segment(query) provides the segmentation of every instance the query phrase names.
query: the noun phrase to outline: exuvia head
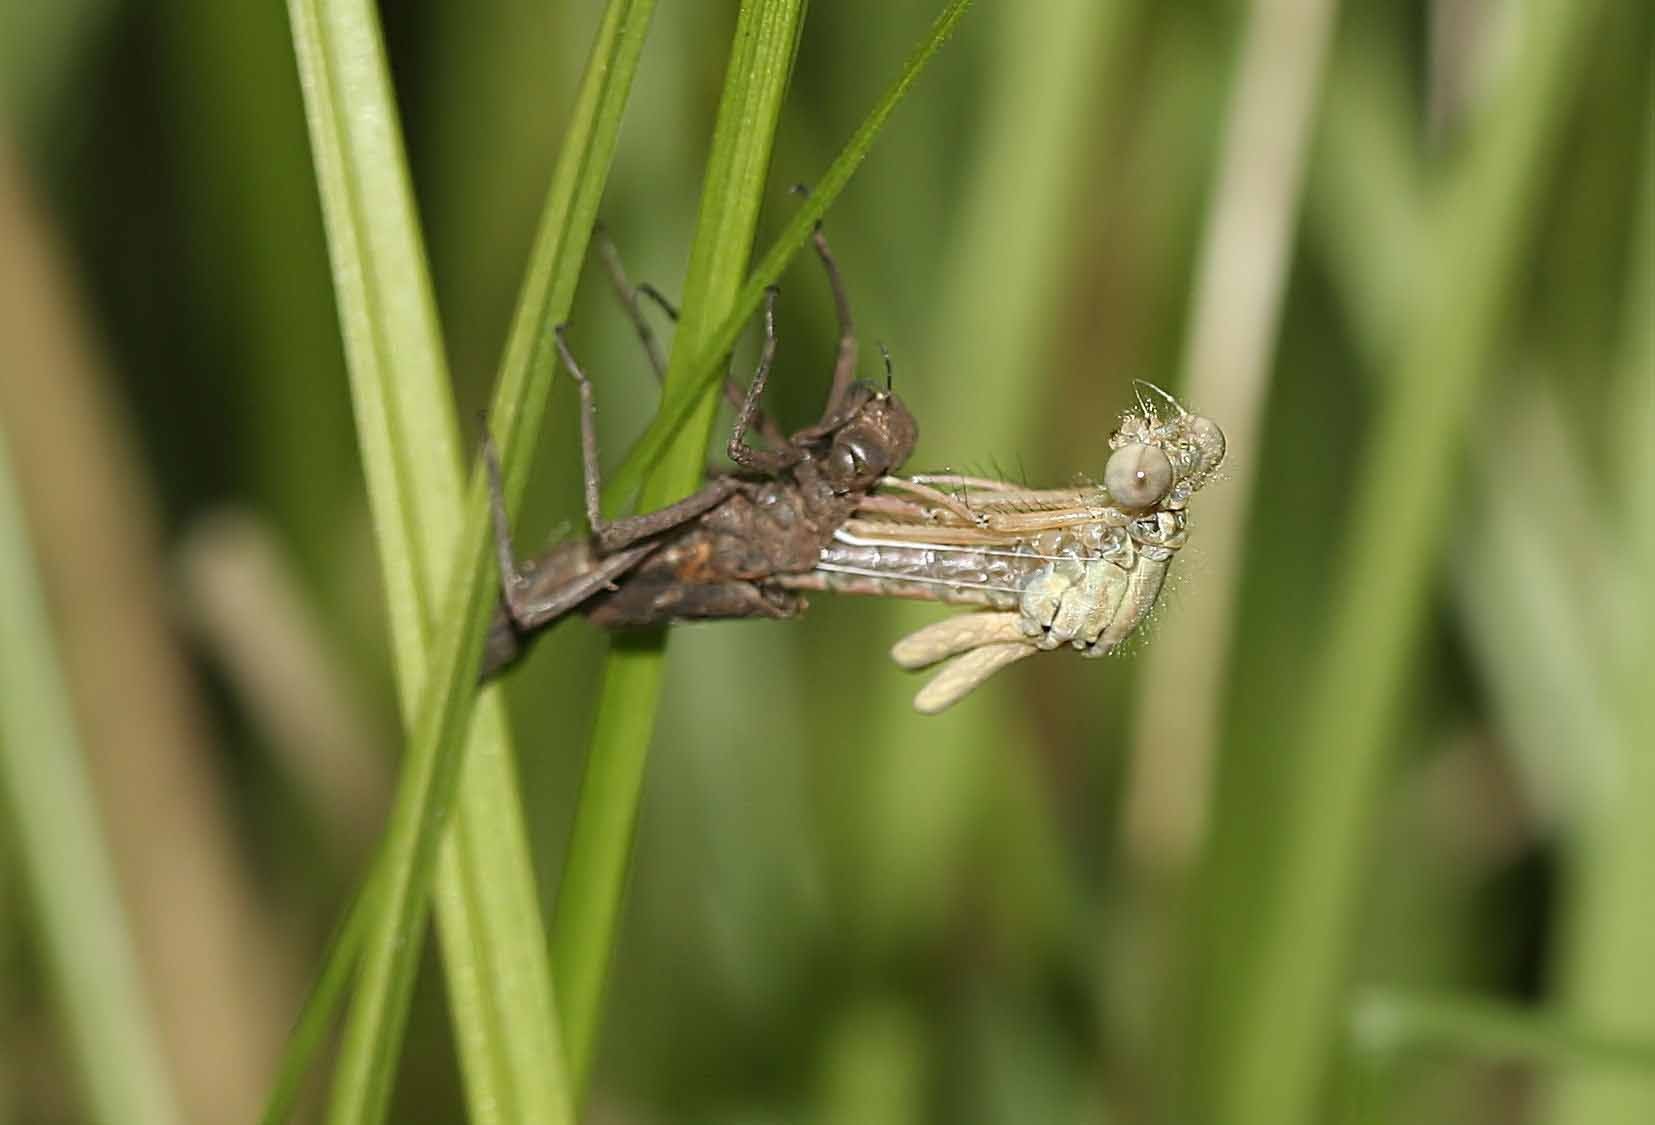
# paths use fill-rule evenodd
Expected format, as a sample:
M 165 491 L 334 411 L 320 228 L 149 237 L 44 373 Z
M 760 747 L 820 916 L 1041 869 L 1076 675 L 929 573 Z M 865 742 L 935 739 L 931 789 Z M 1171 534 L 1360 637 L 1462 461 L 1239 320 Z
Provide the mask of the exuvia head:
M 1106 465 L 1103 482 L 1113 501 L 1128 510 L 1145 510 L 1159 506 L 1182 507 L 1189 495 L 1206 483 L 1221 464 L 1225 454 L 1225 438 L 1220 428 L 1209 419 L 1188 412 L 1171 396 L 1151 384 L 1139 383 L 1138 410 L 1124 413 L 1119 427 L 1109 440 L 1112 453 Z M 1163 422 L 1159 405 L 1144 397 L 1145 387 L 1169 407 L 1169 417 Z
M 917 441 L 917 425 L 909 411 L 893 393 L 859 380 L 848 388 L 841 411 L 844 421 L 828 433 L 829 447 L 822 461 L 824 478 L 835 492 L 842 494 L 869 488 L 882 477 L 899 468 L 911 454 Z

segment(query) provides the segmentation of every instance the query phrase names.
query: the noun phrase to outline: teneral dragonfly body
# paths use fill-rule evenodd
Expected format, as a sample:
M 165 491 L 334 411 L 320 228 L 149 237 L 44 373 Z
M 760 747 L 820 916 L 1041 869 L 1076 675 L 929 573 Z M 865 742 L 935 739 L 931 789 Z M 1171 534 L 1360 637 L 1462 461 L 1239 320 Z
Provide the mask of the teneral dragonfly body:
M 964 615 L 930 625 L 898 643 L 892 655 L 903 667 L 918 668 L 948 660 L 942 672 L 915 702 L 928 713 L 951 705 L 997 669 L 1034 652 L 1070 646 L 1093 658 L 1110 652 L 1140 627 L 1157 601 L 1172 559 L 1186 540 L 1185 508 L 1191 495 L 1210 479 L 1225 455 L 1219 427 L 1163 396 L 1170 410 L 1166 417 L 1148 399 L 1124 416 L 1110 443 L 1112 451 L 1101 486 L 1032 491 L 989 479 L 952 476 L 891 477 L 834 536 L 810 574 L 777 579 L 788 588 L 922 599 L 975 606 L 996 612 Z

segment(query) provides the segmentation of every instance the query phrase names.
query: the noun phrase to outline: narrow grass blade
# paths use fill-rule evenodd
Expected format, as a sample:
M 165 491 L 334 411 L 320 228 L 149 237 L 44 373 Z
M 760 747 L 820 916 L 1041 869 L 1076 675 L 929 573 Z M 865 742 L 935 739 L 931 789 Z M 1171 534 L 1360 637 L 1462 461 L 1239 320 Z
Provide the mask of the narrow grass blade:
M 1595 866 L 1585 841 L 1603 837 L 1619 795 L 1636 791 L 1637 761 L 1620 764 L 1625 748 L 1613 704 L 1614 678 L 1611 651 L 1603 642 L 1613 614 L 1625 611 L 1637 591 L 1606 514 L 1580 498 L 1592 496 L 1591 472 L 1555 397 L 1535 387 L 1525 388 L 1494 409 L 1497 422 L 1471 461 L 1462 542 L 1451 565 L 1469 652 L 1477 659 L 1499 730 L 1538 820 L 1552 827 L 1572 826 L 1583 839 L 1571 852 L 1572 883 Z M 1513 489 L 1510 482 L 1528 477 L 1525 488 Z
M 1636 520 L 1608 512 L 1564 420 L 1565 411 L 1533 386 L 1518 403 L 1502 403 L 1484 442 L 1479 486 L 1467 490 L 1454 567 L 1459 612 L 1506 744 L 1525 778 L 1528 804 L 1544 822 L 1569 829 L 1578 839 L 1569 849 L 1571 938 L 1562 944 L 1560 983 L 1569 1020 L 1627 1034 L 1646 1031 L 1649 988 L 1638 983 L 1645 976 L 1650 916 L 1635 888 L 1647 884 L 1649 779 L 1628 732 L 1648 727 L 1632 713 L 1649 698 L 1641 683 L 1628 691 L 1617 670 L 1646 668 L 1650 661 L 1614 638 L 1650 609 L 1636 581 Z M 1350 51 L 1339 67 L 1341 91 L 1330 107 L 1318 216 L 1330 241 L 1348 245 L 1329 256 L 1361 343 L 1376 367 L 1383 367 L 1399 342 L 1409 258 L 1424 226 L 1423 208 L 1397 186 L 1415 179 L 1400 112 L 1384 112 L 1405 102 L 1403 77 L 1375 69 L 1373 54 Z M 1570 1075 L 1556 1104 L 1556 1120 L 1598 1122 L 1620 1113 L 1638 1121 L 1649 1115 L 1649 1083 L 1606 1082 L 1596 1066 Z M 1648 340 L 1655 276 L 1655 138 L 1647 112 L 1641 237 L 1628 274 L 1628 341 Z M 1655 350 L 1625 367 L 1627 439 L 1611 446 L 1635 462 L 1617 476 L 1634 491 L 1652 478 L 1634 466 L 1651 445 L 1629 435 L 1647 431 Z M 1579 1062 L 1603 1062 L 1583 1046 Z M 1534 484 L 1519 491 L 1510 485 L 1521 478 Z
M 1582 52 L 1600 3 L 1551 0 L 1528 8 L 1522 52 L 1435 219 L 1438 289 L 1418 303 L 1357 490 L 1330 637 L 1294 728 L 1300 741 L 1285 838 L 1297 842 L 1271 874 L 1271 894 L 1261 908 L 1259 950 L 1235 1030 L 1236 1050 L 1220 1080 L 1216 1118 L 1241 1124 L 1297 1125 L 1314 1119 L 1341 991 L 1351 921 L 1360 898 L 1362 862 L 1369 818 L 1397 732 L 1409 652 L 1418 637 L 1451 492 L 1417 483 L 1447 480 L 1475 395 L 1493 358 L 1496 338 L 1528 239 L 1545 167 L 1581 68 Z
M 1655 756 L 1650 750 L 1655 703 L 1649 690 L 1649 670 L 1655 666 L 1655 596 L 1649 577 L 1655 573 L 1655 485 L 1650 423 L 1655 417 L 1655 241 L 1655 119 L 1646 40 L 1642 183 L 1626 280 L 1626 320 L 1620 345 L 1618 383 L 1610 383 L 1624 417 L 1619 427 L 1617 504 L 1604 515 L 1602 525 L 1615 530 L 1581 555 L 1587 563 L 1568 575 L 1588 589 L 1574 615 L 1599 625 L 1590 633 L 1597 672 L 1588 698 L 1601 701 L 1607 737 L 1590 746 L 1589 799 L 1570 843 L 1569 915 L 1556 964 L 1561 1003 L 1570 1018 L 1628 1036 L 1655 1037 L 1655 964 L 1648 954 L 1655 937 L 1655 902 L 1646 892 L 1655 873 Z M 1553 1107 L 1544 1119 L 1552 1125 L 1606 1125 L 1649 1121 L 1655 1114 L 1655 1067 L 1651 1067 L 1638 1082 L 1590 1074 L 1573 1075 L 1556 1089 Z
M 495 691 L 483 692 L 467 755 L 462 740 L 471 718 L 480 620 L 493 598 L 483 549 L 486 508 L 479 477 L 461 508 L 457 429 L 380 39 L 371 4 L 294 0 L 290 7 L 352 376 L 352 386 L 387 588 L 404 713 L 413 734 L 380 865 L 365 900 L 365 960 L 336 1078 L 331 1113 L 333 1121 L 378 1121 L 387 1103 L 423 930 L 423 910 L 445 817 L 466 760 L 457 829 L 442 848 L 438 905 L 473 1120 L 568 1120 L 571 1112 L 562 1077 L 548 962 L 501 703 Z M 553 368 L 536 344 L 567 311 L 653 3 L 648 0 L 615 0 L 604 14 L 553 183 L 516 320 L 494 415 L 514 496 L 527 467 L 527 428 L 543 406 Z
M 787 40 L 788 22 L 795 37 L 800 10 L 791 5 L 744 6 L 728 72 L 730 85 L 763 82 L 755 90 L 726 89 L 705 188 L 682 321 L 677 332 L 661 410 L 605 490 L 616 506 L 631 500 L 649 482 L 640 502 L 645 509 L 689 491 L 699 474 L 712 414 L 712 393 L 728 355 L 756 308 L 766 287 L 774 283 L 866 155 L 882 127 L 971 2 L 956 0 L 946 7 L 893 84 L 821 178 L 744 285 L 740 280 L 752 236 L 775 117 L 796 44 Z M 554 966 L 563 991 L 563 1029 L 576 1089 L 583 1090 L 589 1074 L 660 683 L 659 644 L 628 639 L 615 645 L 606 668 L 604 691 L 554 919 Z M 743 34 L 765 33 L 765 58 L 753 53 Z M 716 238 L 740 246 L 738 255 L 701 242 Z M 652 474 L 671 448 L 675 451 L 672 471 Z M 756 113 L 769 113 L 770 129 L 754 133 Z
M 1557 549 L 1558 528 L 1532 519 L 1551 504 L 1569 521 L 1587 520 L 1592 531 L 1571 530 L 1561 541 L 1574 544 L 1596 543 L 1603 516 L 1569 496 L 1567 482 L 1580 482 L 1584 471 L 1554 408 L 1529 389 L 1522 404 L 1506 403 L 1472 468 L 1481 485 L 1467 490 L 1466 517 L 1453 566 L 1459 611 L 1506 743 L 1522 773 L 1529 807 L 1548 826 L 1570 821 L 1583 810 L 1583 774 L 1608 741 L 1591 618 L 1579 610 L 1593 601 L 1578 558 Z M 1336 60 L 1309 212 L 1357 342 L 1374 374 L 1385 374 L 1405 336 L 1408 289 L 1425 245 L 1427 215 L 1422 172 L 1410 132 L 1406 77 L 1371 39 L 1347 43 Z M 1541 484 L 1542 496 L 1506 487 L 1519 464 Z M 1537 423 L 1551 423 L 1551 432 L 1538 432 Z
M 1350 1033 L 1354 1049 L 1366 1055 L 1384 1057 L 1419 1052 L 1475 1056 L 1495 1061 L 1527 1061 L 1554 1067 L 1584 1067 L 1623 1070 L 1645 1076 L 1655 1076 L 1655 1043 L 1604 1033 L 1508 1003 L 1477 998 L 1421 995 L 1381 990 L 1364 997 L 1351 1007 Z
M 1630 267 L 1623 346 L 1624 354 L 1619 386 L 1625 437 L 1618 443 L 1624 454 L 1619 476 L 1625 483 L 1625 514 L 1631 528 L 1633 548 L 1646 573 L 1655 572 L 1655 444 L 1647 439 L 1655 430 L 1655 317 L 1647 314 L 1655 302 L 1655 67 L 1651 67 L 1644 107 L 1645 132 L 1639 224 Z M 1645 622 L 1655 627 L 1655 597 L 1646 592 Z M 1645 630 L 1645 637 L 1655 635 L 1655 630 Z
M 760 260 L 715 329 L 700 346 L 692 369 L 693 377 L 667 386 L 659 411 L 617 471 L 609 475 L 604 496 L 618 505 L 631 501 L 697 407 L 705 403 L 724 370 L 724 361 L 752 320 L 767 287 L 778 282 L 793 256 L 805 245 L 815 224 L 821 220 L 867 155 L 892 112 L 904 98 L 938 49 L 946 42 L 973 0 L 950 0 L 906 62 L 902 70 L 823 174 L 810 185 L 811 192 Z
M 554 967 L 563 989 L 561 1016 L 575 1090 L 584 1091 L 591 1061 L 659 690 L 662 644 L 658 641 L 617 645 L 609 662 L 554 916 Z M 696 233 L 685 283 L 683 308 L 664 385 L 668 397 L 696 384 L 702 358 L 738 301 L 761 205 L 774 137 L 798 45 L 805 7 L 803 0 L 744 0 L 739 12 L 702 193 Z M 641 508 L 651 510 L 691 492 L 698 479 L 716 408 L 715 395 L 698 398 L 642 486 Z
M 1310 239 L 1323 245 L 1320 257 L 1329 265 L 1356 340 L 1376 371 L 1387 369 L 1405 327 L 1410 286 L 1422 252 L 1425 194 L 1414 123 L 1418 110 L 1407 97 L 1410 81 L 1398 52 L 1377 37 L 1354 37 L 1339 46 L 1330 67 L 1306 206 Z
M 327 947 L 321 973 L 310 989 L 289 1037 L 289 1047 L 284 1053 L 261 1119 L 261 1125 L 279 1125 L 289 1119 L 303 1091 L 309 1063 L 320 1050 L 329 1030 L 333 1015 L 342 1001 L 359 957 L 365 930 L 366 915 L 362 909 L 363 893 L 357 892 Z
M 1273 371 L 1279 322 L 1296 240 L 1303 169 L 1320 102 L 1322 66 L 1338 9 L 1334 0 L 1283 3 L 1261 0 L 1251 6 L 1195 283 L 1180 391 L 1186 401 L 1223 423 L 1227 440 L 1226 485 L 1203 504 L 1199 526 L 1204 562 L 1214 580 L 1204 582 L 1204 597 L 1188 600 L 1164 626 L 1146 656 L 1139 713 L 1156 719 L 1137 723 L 1125 828 L 1126 838 L 1137 859 L 1182 869 L 1196 858 L 1205 835 L 1209 781 L 1220 735 L 1221 712 L 1240 583 L 1243 542 L 1259 458 L 1257 453 Z
M 0 430 L 0 700 L 0 811 L 10 824 L 73 1057 L 85 1086 L 89 1119 L 114 1125 L 161 1125 L 182 1120 L 166 1068 L 98 820 L 98 815 L 29 542 L 4 435 Z
M 460 471 L 456 419 L 377 24 L 372 5 L 294 1 L 290 10 L 351 373 L 351 385 L 388 601 L 404 718 L 411 726 L 419 688 L 425 679 L 434 604 L 444 584 L 439 572 L 458 524 Z M 516 1036 L 556 1044 L 549 989 L 509 992 L 495 967 L 513 955 L 544 964 L 539 927 L 511 918 L 480 919 L 469 916 L 478 891 L 457 885 L 466 870 L 449 851 L 441 896 L 453 1009 L 474 1116 L 513 1115 L 532 1106 L 568 1115 L 555 1070 L 512 1071 L 510 1041 Z M 479 753 L 469 796 L 497 807 L 494 877 L 533 903 L 535 889 L 521 826 L 510 813 L 520 807 L 511 773 L 496 767 L 508 757 Z M 328 1004 L 339 996 L 340 961 L 356 951 L 356 943 L 340 943 L 331 952 L 306 1022 L 312 1034 L 294 1039 L 289 1056 L 315 1049 Z M 374 1053 L 360 1047 L 345 1052 L 340 1074 L 347 1079 Z M 355 910 L 372 914 L 383 900 L 377 880 Z M 424 932 L 421 921 L 405 937 L 416 951 Z M 283 1061 L 284 1076 L 303 1069 L 290 1057 Z M 381 1088 L 388 1090 L 391 1067 L 386 1065 Z

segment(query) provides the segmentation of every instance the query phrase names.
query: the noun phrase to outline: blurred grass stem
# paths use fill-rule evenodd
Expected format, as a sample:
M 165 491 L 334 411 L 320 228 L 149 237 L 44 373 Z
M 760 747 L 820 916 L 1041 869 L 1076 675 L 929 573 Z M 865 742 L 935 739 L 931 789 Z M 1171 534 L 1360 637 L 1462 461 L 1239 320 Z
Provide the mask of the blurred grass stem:
M 183 1114 L 204 1122 L 245 1120 L 254 1110 L 280 1043 L 282 1008 L 297 991 L 296 977 L 242 860 L 201 699 L 172 626 L 160 524 L 139 442 L 122 412 L 116 379 L 90 341 L 94 334 L 70 262 L 7 139 L 0 137 L 0 363 L 0 416 L 10 433 L 13 471 L 31 515 L 31 546 L 54 623 L 64 677 L 73 688 L 78 736 L 97 792 L 105 835 Z
M 1308 1125 L 1316 1116 L 1361 888 L 1370 817 L 1397 736 L 1411 653 L 1425 620 L 1426 597 L 1449 511 L 1450 490 L 1419 483 L 1449 481 L 1481 379 L 1495 358 L 1498 332 L 1518 276 L 1542 182 L 1600 2 L 1551 0 L 1528 7 L 1520 51 L 1501 89 L 1499 112 L 1488 114 L 1431 221 L 1439 287 L 1415 298 L 1411 333 L 1402 348 L 1352 501 L 1352 527 L 1343 553 L 1331 632 L 1293 728 L 1298 740 L 1283 836 L 1295 844 L 1278 855 L 1259 914 L 1257 952 L 1232 1035 L 1232 1054 L 1218 1080 L 1216 1116 L 1239 1125 Z
M 1626 306 L 1618 383 L 1610 385 L 1624 418 L 1615 466 L 1626 486 L 1611 493 L 1593 492 L 1614 506 L 1601 517 L 1624 528 L 1623 536 L 1601 538 L 1591 564 L 1569 572 L 1577 580 L 1592 575 L 1589 602 L 1600 607 L 1594 698 L 1602 699 L 1606 736 L 1586 760 L 1588 789 L 1577 824 L 1578 844 L 1571 858 L 1570 915 L 1558 962 L 1563 1004 L 1570 1017 L 1608 1031 L 1655 1041 L 1655 944 L 1655 833 L 1655 754 L 1650 751 L 1650 732 L 1655 729 L 1655 698 L 1649 690 L 1649 671 L 1655 664 L 1655 479 L 1655 407 L 1655 76 L 1647 76 L 1638 221 L 1627 263 Z M 1637 1081 L 1613 1080 L 1589 1072 L 1570 1076 L 1560 1085 L 1549 1120 L 1558 1125 L 1631 1125 L 1655 1119 L 1655 1066 Z
M 0 795 L 18 845 L 22 867 L 75 1065 L 85 1085 L 89 1117 L 106 1125 L 167 1125 L 184 1120 L 170 1080 L 121 903 L 98 812 L 31 549 L 5 434 L 0 430 L 0 699 Z
M 1337 10 L 1335 0 L 1255 0 L 1247 22 L 1219 169 L 1197 272 L 1180 395 L 1193 408 L 1221 421 L 1227 438 L 1225 485 L 1203 501 L 1199 518 L 1200 548 L 1213 581 L 1203 582 L 1201 597 L 1186 598 L 1148 649 L 1139 714 L 1155 720 L 1137 722 L 1123 831 L 1129 851 L 1140 866 L 1184 869 L 1196 857 L 1205 834 L 1212 762 L 1216 754 L 1241 571 L 1243 542 L 1252 495 L 1281 309 L 1294 250 L 1306 153 L 1315 122 L 1323 66 Z
M 177 552 L 182 598 L 193 629 L 260 731 L 276 763 L 306 795 L 339 855 L 355 861 L 371 852 L 388 799 L 390 755 L 381 729 L 366 716 L 358 686 L 329 644 L 327 632 L 272 527 L 248 511 L 224 511 L 207 516 L 191 528 Z
M 1385 990 L 1364 995 L 1353 1004 L 1350 1019 L 1351 1034 L 1357 1049 L 1367 1054 L 1391 1058 L 1422 1053 L 1472 1055 L 1495 1061 L 1529 1061 L 1556 1068 L 1575 1066 L 1622 1070 L 1647 1077 L 1655 1074 L 1655 1040 L 1636 1040 L 1606 1034 L 1509 1003 L 1472 997 L 1449 997 Z
M 1542 821 L 1581 837 L 1570 864 L 1572 928 L 1561 957 L 1564 991 L 1578 1025 L 1655 1038 L 1649 1019 L 1646 947 L 1655 940 L 1641 888 L 1655 877 L 1647 868 L 1652 848 L 1644 809 L 1655 790 L 1630 732 L 1648 728 L 1646 691 L 1626 681 L 1625 670 L 1649 667 L 1649 653 L 1634 621 L 1651 621 L 1651 600 L 1639 582 L 1637 492 L 1655 477 L 1645 434 L 1655 414 L 1655 348 L 1647 310 L 1655 299 L 1655 138 L 1646 127 L 1642 223 L 1629 265 L 1623 417 L 1637 436 L 1618 443 L 1630 507 L 1621 520 L 1603 506 L 1583 447 L 1569 428 L 1566 406 L 1529 372 L 1511 381 L 1518 403 L 1497 405 L 1487 442 L 1474 461 L 1461 544 L 1452 565 L 1459 613 L 1494 705 L 1492 711 L 1526 784 L 1527 800 Z M 1353 52 L 1342 63 L 1325 133 L 1327 151 L 1315 209 L 1323 236 L 1353 244 L 1329 257 L 1363 349 L 1378 367 L 1401 342 L 1401 309 L 1407 297 L 1406 256 L 1421 244 L 1424 206 L 1378 186 L 1416 179 L 1402 121 L 1382 110 L 1402 104 L 1395 68 L 1376 67 L 1372 53 Z M 1558 1072 L 1563 1093 L 1554 1113 L 1560 1122 L 1642 1121 L 1655 1111 L 1649 1084 L 1608 1079 L 1595 1064 L 1614 1065 L 1615 1052 L 1593 1052 L 1588 1034 L 1577 1052 L 1550 1061 L 1591 1067 Z M 1500 1025 L 1474 1017 L 1442 1023 L 1444 1045 L 1497 1057 L 1527 1053 Z M 1539 1029 L 1556 1023 L 1524 1014 Z M 1611 533 L 1616 522 L 1629 529 L 1624 539 Z

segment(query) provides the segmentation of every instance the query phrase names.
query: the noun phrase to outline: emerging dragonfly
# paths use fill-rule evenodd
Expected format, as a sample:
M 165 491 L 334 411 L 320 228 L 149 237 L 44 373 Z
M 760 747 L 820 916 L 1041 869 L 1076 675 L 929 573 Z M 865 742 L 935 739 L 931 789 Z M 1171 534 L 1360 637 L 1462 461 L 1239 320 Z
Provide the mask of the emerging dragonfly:
M 563 543 L 521 567 L 515 561 L 492 448 L 485 445 L 493 486 L 496 542 L 503 589 L 502 608 L 490 632 L 482 675 L 492 677 L 520 655 L 527 637 L 575 610 L 607 628 L 643 627 L 694 619 L 795 616 L 809 591 L 923 599 L 978 608 L 925 627 L 896 643 L 891 656 L 903 668 L 942 667 L 914 699 L 917 710 L 934 714 L 958 701 L 999 669 L 1032 653 L 1069 645 L 1092 657 L 1108 653 L 1133 632 L 1154 607 L 1172 557 L 1185 544 L 1185 504 L 1223 462 L 1224 438 L 1220 428 L 1149 385 L 1112 435 L 1102 484 L 1034 491 L 1005 481 L 950 474 L 895 476 L 917 440 L 917 424 L 891 390 L 854 379 L 857 349 L 849 306 L 834 258 L 819 228 L 813 240 L 835 298 L 841 338 L 831 391 L 820 421 L 788 437 L 757 407 L 775 355 L 774 290 L 766 295 L 761 361 L 745 395 L 731 383 L 726 390 L 739 411 L 727 453 L 744 472 L 716 475 L 695 495 L 659 511 L 610 522 L 601 518 L 591 385 L 558 332 L 563 363 L 580 386 L 585 495 L 591 538 Z M 604 246 L 611 273 L 659 373 L 663 366 L 637 300 L 648 295 L 674 316 L 671 306 L 649 287 L 631 288 L 611 249 Z M 767 448 L 753 448 L 745 439 L 756 428 Z

